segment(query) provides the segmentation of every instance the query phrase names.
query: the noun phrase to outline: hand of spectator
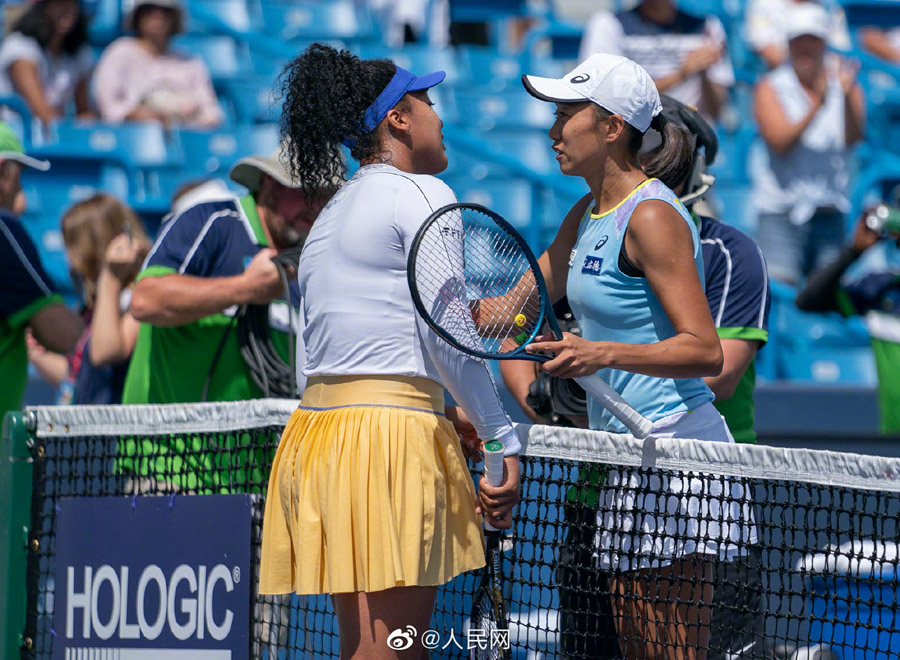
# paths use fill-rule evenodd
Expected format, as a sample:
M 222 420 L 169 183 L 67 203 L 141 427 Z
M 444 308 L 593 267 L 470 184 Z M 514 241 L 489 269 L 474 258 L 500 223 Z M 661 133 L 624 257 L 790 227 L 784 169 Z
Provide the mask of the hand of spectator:
M 858 219 L 854 232 L 852 247 L 857 254 L 861 254 L 877 243 L 880 238 L 879 234 L 871 230 L 866 224 L 866 218 L 873 210 L 875 206 L 870 206 L 863 211 Z
M 279 272 L 271 258 L 277 255 L 277 250 L 270 248 L 263 248 L 253 259 L 249 264 L 242 275 L 244 282 L 246 294 L 244 301 L 249 304 L 255 304 L 264 305 L 284 294 L 284 286 Z
M 860 69 L 860 64 L 858 60 L 852 59 L 843 59 L 840 64 L 838 75 L 842 90 L 845 96 L 850 94 L 856 85 L 857 79 L 857 75 Z
M 687 55 L 680 68 L 680 73 L 683 78 L 705 71 L 721 59 L 724 52 L 724 44 L 708 44 L 697 49 L 691 52 Z
M 124 286 L 129 284 L 137 275 L 150 246 L 146 241 L 135 239 L 123 233 L 115 237 L 109 244 L 105 253 L 104 267 Z

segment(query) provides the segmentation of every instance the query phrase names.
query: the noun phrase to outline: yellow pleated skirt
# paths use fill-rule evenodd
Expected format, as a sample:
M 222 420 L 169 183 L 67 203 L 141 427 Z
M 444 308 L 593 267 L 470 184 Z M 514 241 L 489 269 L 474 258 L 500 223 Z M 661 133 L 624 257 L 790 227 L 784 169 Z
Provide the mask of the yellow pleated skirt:
M 299 408 L 292 414 L 281 439 L 270 474 L 264 518 L 259 591 L 265 594 L 296 592 L 300 594 L 372 592 L 400 586 L 433 586 L 443 584 L 460 573 L 484 566 L 484 546 L 480 517 L 476 515 L 474 486 L 452 424 L 443 415 L 443 389 L 428 378 L 383 377 L 310 377 Z

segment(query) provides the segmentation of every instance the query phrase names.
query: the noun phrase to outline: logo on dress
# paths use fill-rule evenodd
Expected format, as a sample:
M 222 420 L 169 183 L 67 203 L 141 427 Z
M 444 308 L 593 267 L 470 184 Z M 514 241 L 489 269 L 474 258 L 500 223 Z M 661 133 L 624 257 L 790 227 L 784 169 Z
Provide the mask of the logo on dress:
M 572 249 L 570 253 L 570 256 L 568 262 L 568 267 L 570 268 L 573 266 L 577 252 L 577 250 L 576 249 Z
M 570 79 L 570 83 L 577 84 L 587 82 L 591 77 L 587 74 L 581 74 L 574 76 Z
M 606 244 L 608 240 L 608 236 L 604 234 L 600 239 L 595 246 L 594 250 L 598 250 L 600 249 Z
M 602 267 L 603 259 L 599 257 L 588 255 L 585 258 L 581 271 L 584 274 L 599 276 Z

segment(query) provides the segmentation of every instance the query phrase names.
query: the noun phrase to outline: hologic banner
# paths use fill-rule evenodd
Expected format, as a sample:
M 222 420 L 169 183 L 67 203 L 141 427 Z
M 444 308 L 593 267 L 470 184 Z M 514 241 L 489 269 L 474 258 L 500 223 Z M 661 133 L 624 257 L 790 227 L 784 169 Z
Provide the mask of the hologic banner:
M 61 499 L 57 515 L 53 659 L 60 660 L 83 658 L 114 658 L 121 660 L 243 660 L 249 657 L 250 555 L 251 504 L 250 495 L 158 496 Z

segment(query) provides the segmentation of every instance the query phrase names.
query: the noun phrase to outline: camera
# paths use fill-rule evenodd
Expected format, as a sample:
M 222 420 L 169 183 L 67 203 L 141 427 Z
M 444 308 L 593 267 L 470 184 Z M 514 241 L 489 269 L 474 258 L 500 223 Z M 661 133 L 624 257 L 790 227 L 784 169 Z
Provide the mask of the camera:
M 585 392 L 574 379 L 553 377 L 543 370 L 538 370 L 536 379 L 529 387 L 529 392 L 526 398 L 526 402 L 537 414 L 550 420 L 554 425 L 571 426 L 569 416 L 579 416 L 583 417 L 587 415 L 587 398 Z M 582 335 L 573 314 L 568 309 L 558 320 L 561 330 L 578 336 Z
M 882 203 L 871 210 L 865 217 L 865 225 L 872 231 L 878 234 L 883 238 L 891 234 L 900 234 L 900 207 L 893 205 Z

